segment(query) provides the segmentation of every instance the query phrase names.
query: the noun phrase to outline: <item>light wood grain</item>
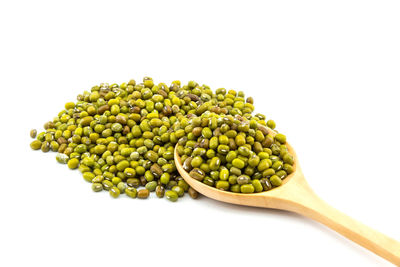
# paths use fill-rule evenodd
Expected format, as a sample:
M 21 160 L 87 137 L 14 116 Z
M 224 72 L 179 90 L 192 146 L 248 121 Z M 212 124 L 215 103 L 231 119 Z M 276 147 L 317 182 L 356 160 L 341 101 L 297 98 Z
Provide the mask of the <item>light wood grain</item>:
M 188 184 L 201 194 L 219 201 L 241 205 L 285 210 L 294 212 L 303 215 L 321 223 L 334 230 L 344 236 L 387 260 L 392 263 L 400 266 L 400 243 L 393 239 L 363 224 L 335 209 L 319 198 L 313 191 L 308 184 L 301 170 L 296 153 L 291 146 L 287 144 L 289 152 L 293 155 L 295 160 L 294 167 L 295 171 L 284 180 L 281 186 L 265 192 L 250 194 L 245 194 L 222 191 L 191 178 L 187 172 L 183 169 L 179 155 L 175 148 L 175 161 L 178 171 Z

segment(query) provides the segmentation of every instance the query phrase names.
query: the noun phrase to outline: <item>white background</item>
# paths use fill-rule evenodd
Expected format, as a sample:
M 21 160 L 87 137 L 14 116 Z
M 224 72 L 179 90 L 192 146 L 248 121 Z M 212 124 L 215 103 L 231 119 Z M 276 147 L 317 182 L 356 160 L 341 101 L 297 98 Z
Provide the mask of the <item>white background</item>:
M 101 82 L 122 83 L 132 78 L 139 80 L 146 75 L 167 83 L 177 79 L 208 84 L 214 89 L 222 87 L 244 91 L 255 98 L 256 111 L 263 113 L 274 120 L 296 150 L 307 179 L 317 193 L 336 208 L 400 241 L 400 176 L 399 172 L 400 130 L 399 122 L 400 56 L 400 3 L 395 1 L 113 1 L 0 1 L 0 97 L 1 121 L 0 266 L 341 266 L 392 266 L 385 261 L 316 222 L 288 212 L 228 205 L 203 197 L 195 201 L 186 196 L 175 203 L 153 198 L 147 201 L 124 198 L 111 199 L 107 193 L 92 193 L 90 187 L 78 173 L 56 163 L 54 153 L 31 152 L 29 133 L 31 128 L 39 128 L 62 109 L 65 102 L 75 100 L 76 95 Z

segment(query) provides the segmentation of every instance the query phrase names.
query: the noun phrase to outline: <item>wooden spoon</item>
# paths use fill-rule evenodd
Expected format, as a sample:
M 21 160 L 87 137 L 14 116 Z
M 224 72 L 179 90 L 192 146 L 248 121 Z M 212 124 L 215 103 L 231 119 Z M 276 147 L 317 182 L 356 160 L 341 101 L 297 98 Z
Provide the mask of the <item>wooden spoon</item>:
M 294 158 L 294 172 L 284 179 L 282 185 L 269 191 L 258 193 L 248 194 L 236 193 L 224 191 L 214 188 L 194 179 L 184 170 L 175 146 L 174 158 L 177 169 L 186 182 L 194 189 L 200 193 L 210 198 L 223 202 L 241 205 L 258 207 L 278 209 L 290 211 L 303 215 L 319 222 L 334 230 L 340 234 L 380 256 L 392 263 L 400 266 L 400 243 L 393 239 L 355 220 L 332 207 L 318 197 L 309 186 L 302 172 L 295 152 L 291 146 L 287 144 L 288 150 Z

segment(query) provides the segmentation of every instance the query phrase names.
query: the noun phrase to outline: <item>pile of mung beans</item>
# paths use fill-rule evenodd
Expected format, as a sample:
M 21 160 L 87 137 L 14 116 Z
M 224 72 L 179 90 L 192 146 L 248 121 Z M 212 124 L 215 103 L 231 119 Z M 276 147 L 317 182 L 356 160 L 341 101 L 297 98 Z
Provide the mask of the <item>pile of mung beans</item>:
M 181 128 L 188 124 L 194 130 L 186 136 L 178 141 L 177 151 L 181 157 L 183 167 L 193 178 L 217 189 L 239 193 L 251 193 L 267 191 L 282 184 L 282 180 L 293 171 L 294 160 L 286 145 L 286 137 L 281 133 L 276 134 L 260 124 L 253 118 L 248 121 L 237 115 L 220 115 L 205 111 L 201 116 L 190 115 L 190 119 L 184 118 L 180 119 Z
M 190 81 L 185 86 L 179 81 L 173 81 L 169 87 L 164 83 L 155 84 L 152 78 L 145 76 L 140 84 L 131 79 L 128 83 L 116 84 L 102 83 L 79 95 L 76 102 L 68 102 L 54 119 L 45 123 L 43 132 L 31 131 L 30 136 L 36 139 L 30 145 L 33 150 L 52 151 L 57 153 L 56 160 L 72 169 L 79 169 L 85 181 L 90 182 L 93 192 L 107 190 L 114 199 L 123 194 L 133 198 L 147 199 L 152 191 L 160 198 L 165 197 L 174 202 L 186 192 L 193 198 L 198 198 L 198 193 L 186 183 L 177 171 L 174 161 L 174 149 L 176 145 L 183 162 L 184 167 L 192 177 L 218 189 L 244 193 L 261 192 L 280 185 L 283 179 L 293 171 L 293 158 L 287 151 L 285 135 L 275 134 L 270 130 L 275 128 L 275 121 L 265 121 L 265 116 L 261 114 L 251 115 L 254 110 L 253 100 L 250 96 L 245 100 L 243 92 L 220 88 L 213 92 L 209 86 Z

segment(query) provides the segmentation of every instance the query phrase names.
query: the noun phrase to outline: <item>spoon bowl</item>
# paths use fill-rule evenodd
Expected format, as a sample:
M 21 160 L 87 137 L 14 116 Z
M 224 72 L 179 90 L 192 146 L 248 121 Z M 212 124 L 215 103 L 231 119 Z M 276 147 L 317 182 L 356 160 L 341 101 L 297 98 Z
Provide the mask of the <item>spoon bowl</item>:
M 282 206 L 284 199 L 284 195 L 298 187 L 300 182 L 306 185 L 306 181 L 302 175 L 295 152 L 291 146 L 287 144 L 289 153 L 294 156 L 294 172 L 289 175 L 282 181 L 282 185 L 271 190 L 258 193 L 247 194 L 224 191 L 218 189 L 207 185 L 191 177 L 183 168 L 180 156 L 175 149 L 174 156 L 177 169 L 186 182 L 194 189 L 198 192 L 206 196 L 223 202 L 241 205 L 259 207 L 279 209 L 283 209 Z
M 182 165 L 181 159 L 175 146 L 174 156 L 175 164 L 178 171 L 183 178 L 193 189 L 209 198 L 228 203 L 247 206 L 278 209 L 290 211 L 306 216 L 325 225 L 358 244 L 380 256 L 392 263 L 400 266 L 400 243 L 393 239 L 361 223 L 330 206 L 316 195 L 308 184 L 302 172 L 299 164 L 297 155 L 291 145 L 287 144 L 289 153 L 294 157 L 294 171 L 283 180 L 282 185 L 271 190 L 258 193 L 247 194 L 224 191 L 218 189 L 207 185 L 191 177 L 185 170 Z

